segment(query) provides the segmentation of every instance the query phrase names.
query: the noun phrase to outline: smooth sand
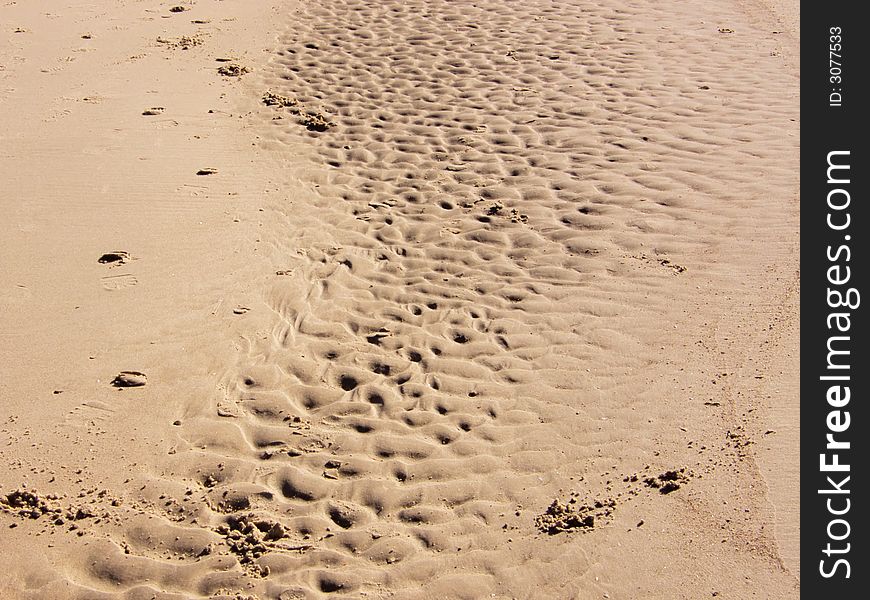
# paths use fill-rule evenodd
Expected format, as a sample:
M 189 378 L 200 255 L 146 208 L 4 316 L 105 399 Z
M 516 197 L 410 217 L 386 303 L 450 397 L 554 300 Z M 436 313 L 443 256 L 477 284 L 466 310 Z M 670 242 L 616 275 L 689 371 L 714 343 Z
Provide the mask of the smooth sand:
M 0 539 L 4 566 L 0 594 L 5 598 L 280 598 L 798 598 L 798 131 L 797 9 L 785 2 L 542 2 L 344 1 L 260 3 L 208 0 L 180 4 L 124 1 L 111 6 L 68 0 L 45 7 L 19 1 L 0 6 Z

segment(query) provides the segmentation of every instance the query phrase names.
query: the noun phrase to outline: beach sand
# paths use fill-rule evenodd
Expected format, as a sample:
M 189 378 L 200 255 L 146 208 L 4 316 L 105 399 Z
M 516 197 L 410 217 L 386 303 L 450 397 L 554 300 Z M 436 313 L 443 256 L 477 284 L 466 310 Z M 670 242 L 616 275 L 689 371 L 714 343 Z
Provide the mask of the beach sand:
M 799 138 L 797 3 L 718 0 L 695 4 L 625 0 L 494 2 L 324 0 L 318 3 L 199 0 L 180 3 L 60 1 L 49 7 L 21 1 L 0 5 L 0 489 L 1 597 L 42 599 L 326 598 L 469 599 L 798 598 Z

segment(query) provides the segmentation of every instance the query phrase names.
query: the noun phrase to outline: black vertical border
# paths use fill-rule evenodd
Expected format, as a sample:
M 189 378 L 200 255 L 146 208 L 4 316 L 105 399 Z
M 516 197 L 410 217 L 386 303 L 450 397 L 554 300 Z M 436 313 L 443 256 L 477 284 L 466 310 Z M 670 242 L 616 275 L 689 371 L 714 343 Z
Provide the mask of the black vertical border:
M 870 296 L 865 296 L 868 264 L 866 246 L 868 223 L 867 197 L 869 173 L 866 113 L 870 108 L 865 80 L 870 66 L 870 31 L 862 17 L 869 5 L 857 2 L 815 2 L 801 2 L 801 399 L 801 588 L 803 597 L 845 600 L 870 597 L 870 563 L 867 550 L 870 538 L 867 531 L 868 443 L 870 428 L 866 406 L 870 365 L 865 312 Z M 856 308 L 829 306 L 828 289 L 844 292 L 854 287 L 862 296 Z M 850 386 L 849 403 L 835 408 L 827 400 L 828 389 L 835 384 Z M 821 472 L 820 454 L 838 454 L 840 463 L 849 465 L 849 472 Z M 850 339 L 834 341 L 834 346 L 851 354 L 835 356 L 835 361 L 851 368 L 828 369 L 828 337 L 839 335 Z M 849 332 L 828 329 L 829 313 L 848 313 Z M 838 164 L 848 163 L 851 168 L 832 171 L 832 179 L 849 179 L 849 183 L 828 183 L 828 153 L 848 151 L 831 157 Z M 826 449 L 829 432 L 840 442 L 849 442 L 849 449 Z M 841 60 L 830 54 L 837 26 L 840 30 Z M 837 212 L 828 207 L 829 192 L 835 205 L 845 204 L 847 196 L 836 189 L 847 191 L 850 206 Z M 842 63 L 841 81 L 833 79 L 831 58 Z M 846 410 L 849 414 L 849 429 L 833 434 L 829 428 L 829 415 L 835 428 L 843 428 Z M 828 225 L 829 212 L 834 225 L 842 225 L 848 212 L 849 228 L 837 232 Z M 825 578 L 821 571 L 831 572 L 840 557 L 849 563 L 849 578 L 844 563 L 837 566 L 833 576 Z M 849 266 L 850 281 L 834 286 L 828 276 L 843 278 Z M 849 381 L 821 380 L 823 375 L 848 375 Z M 827 476 L 848 493 L 819 493 L 834 488 Z M 842 541 L 829 538 L 829 525 L 835 518 L 847 521 L 833 523 L 830 530 L 836 538 L 848 534 Z M 827 503 L 830 498 L 833 511 L 850 510 L 841 515 L 831 515 Z M 830 542 L 832 549 L 848 552 L 824 554 Z M 833 93 L 842 94 L 839 104 Z M 837 264 L 840 270 L 828 271 Z

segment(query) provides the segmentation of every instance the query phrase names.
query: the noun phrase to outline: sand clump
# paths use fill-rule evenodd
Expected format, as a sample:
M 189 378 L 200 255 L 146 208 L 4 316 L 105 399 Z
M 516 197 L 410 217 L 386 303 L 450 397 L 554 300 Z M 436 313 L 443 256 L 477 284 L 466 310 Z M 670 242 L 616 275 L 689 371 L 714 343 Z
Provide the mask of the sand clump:
M 43 497 L 34 492 L 26 490 L 15 490 L 0 498 L 0 505 L 3 505 L 4 509 L 26 518 L 37 519 L 46 514 L 60 514 L 62 509 L 49 503 L 58 500 L 57 495 L 51 495 Z
M 75 502 L 57 494 L 42 494 L 34 490 L 20 488 L 0 496 L 0 511 L 26 520 L 37 520 L 52 528 L 62 528 L 79 536 L 84 535 L 89 528 L 88 523 L 98 523 L 116 518 L 112 513 L 121 504 L 120 500 L 109 494 L 108 490 L 90 490 L 78 494 Z M 9 525 L 14 529 L 18 524 L 14 522 Z
M 322 132 L 336 126 L 336 123 L 323 113 L 318 111 L 307 110 L 299 103 L 298 99 L 292 97 L 271 92 L 266 92 L 261 99 L 264 105 L 276 108 L 289 108 L 291 113 L 299 116 L 299 123 L 306 127 L 309 131 Z
M 615 499 L 599 500 L 587 503 L 580 502 L 576 497 L 572 497 L 566 504 L 555 499 L 543 514 L 535 517 L 535 523 L 539 530 L 550 535 L 576 530 L 590 530 L 611 516 L 616 503 Z
M 196 34 L 192 35 L 186 35 L 171 39 L 160 37 L 157 38 L 157 42 L 171 48 L 175 49 L 188 50 L 194 47 L 201 46 L 205 41 L 205 36 L 202 34 Z
M 605 486 L 607 497 L 591 499 L 584 498 L 582 492 L 572 492 L 566 501 L 554 499 L 545 512 L 535 517 L 535 524 L 539 531 L 551 535 L 573 531 L 588 531 L 612 521 L 614 514 L 621 505 L 635 501 L 640 495 L 643 488 L 656 489 L 662 496 L 676 491 L 690 482 L 694 474 L 685 468 L 667 470 L 653 477 L 648 474 L 651 467 L 647 466 L 643 471 L 621 477 L 624 486 L 620 487 L 610 482 Z
M 327 116 L 320 112 L 305 111 L 301 113 L 300 123 L 306 127 L 310 131 L 323 132 L 335 126 L 334 122 L 330 120 Z
M 648 487 L 656 489 L 662 494 L 668 494 L 681 488 L 689 479 L 684 469 L 678 470 L 670 470 L 662 473 L 655 477 L 649 477 L 644 480 L 644 484 Z
M 268 91 L 263 94 L 262 101 L 266 106 L 283 107 L 290 108 L 298 106 L 298 99 Z
M 221 65 L 217 70 L 220 75 L 227 77 L 239 77 L 250 72 L 250 67 L 244 66 L 234 63 L 229 64 Z

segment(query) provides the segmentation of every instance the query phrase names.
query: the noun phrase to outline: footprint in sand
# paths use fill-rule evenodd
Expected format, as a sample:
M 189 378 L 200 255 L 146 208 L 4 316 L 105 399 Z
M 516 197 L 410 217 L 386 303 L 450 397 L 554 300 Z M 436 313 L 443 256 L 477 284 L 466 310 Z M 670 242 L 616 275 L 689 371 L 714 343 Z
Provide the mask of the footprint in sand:
M 65 421 L 67 425 L 74 426 L 83 426 L 106 420 L 116 411 L 108 405 L 99 401 L 87 401 L 73 408 L 67 415 Z
M 138 279 L 134 276 L 130 274 L 119 274 L 121 275 L 106 276 L 101 279 L 102 287 L 109 291 L 115 291 L 120 290 L 134 286 L 138 284 Z

